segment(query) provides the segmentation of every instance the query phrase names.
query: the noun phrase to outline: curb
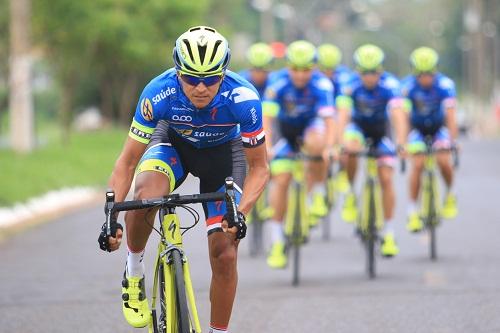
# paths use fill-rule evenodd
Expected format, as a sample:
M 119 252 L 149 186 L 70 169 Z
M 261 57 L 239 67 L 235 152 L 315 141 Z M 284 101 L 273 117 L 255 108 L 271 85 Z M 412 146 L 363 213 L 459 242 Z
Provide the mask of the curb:
M 68 188 L 49 192 L 42 196 L 31 199 L 25 203 L 17 204 L 12 207 L 0 207 L 0 242 L 8 236 L 26 229 L 31 226 L 37 225 L 60 217 L 85 207 L 89 207 L 104 202 L 103 190 L 89 187 L 80 187 L 78 188 Z

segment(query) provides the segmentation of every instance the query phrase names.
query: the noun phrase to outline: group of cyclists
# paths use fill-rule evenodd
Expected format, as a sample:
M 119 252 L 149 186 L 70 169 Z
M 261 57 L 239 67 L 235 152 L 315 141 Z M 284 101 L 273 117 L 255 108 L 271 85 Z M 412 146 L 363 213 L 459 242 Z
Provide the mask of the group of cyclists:
M 336 158 L 343 165 L 336 184 L 348 190 L 341 216 L 347 221 L 354 221 L 357 215 L 353 183 L 357 165 L 356 156 L 341 154 L 339 146 L 348 151 L 360 150 L 367 139 L 371 140 L 380 153 L 378 163 L 383 195 L 385 226 L 381 251 L 384 256 L 395 256 L 398 252 L 392 225 L 395 197 L 392 180 L 395 157 L 421 151 L 425 134 L 433 135 L 436 146 L 451 146 L 456 138 L 454 86 L 452 80 L 437 72 L 438 54 L 430 48 L 418 48 L 410 56 L 413 74 L 401 82 L 383 69 L 384 52 L 378 47 L 370 44 L 359 47 L 354 54 L 355 71 L 341 65 L 341 51 L 333 45 L 325 44 L 317 47 L 306 41 L 296 41 L 288 45 L 286 55 L 286 68 L 272 72 L 274 56 L 271 48 L 262 42 L 254 45 L 247 51 L 251 69 L 239 75 L 229 70 L 230 50 L 227 39 L 211 27 L 199 26 L 189 29 L 177 39 L 172 54 L 175 65 L 150 81 L 144 89 L 139 99 L 127 140 L 113 170 L 109 184 L 119 202 L 124 200 L 135 176 L 134 200 L 168 195 L 181 184 L 189 173 L 200 179 L 200 193 L 223 192 L 225 177 L 232 176 L 236 183 L 238 207 L 238 221 L 228 226 L 225 203 L 204 204 L 212 278 L 210 288 L 211 310 L 209 332 L 222 333 L 227 331 L 237 286 L 237 252 L 239 241 L 244 235 L 245 218 L 272 177 L 269 199 L 273 214 L 270 219 L 272 246 L 268 259 L 269 266 L 277 268 L 286 266 L 285 243 L 282 224 L 286 208 L 286 194 L 291 178 L 291 159 L 300 150 L 309 156 L 306 171 L 309 211 L 313 222 L 329 213 L 325 201 L 325 182 L 330 161 Z M 155 210 L 129 211 L 125 216 L 128 253 L 122 282 L 123 312 L 128 323 L 135 327 L 145 327 L 150 322 L 150 312 L 145 290 L 143 255 L 152 228 Z M 421 156 L 414 155 L 411 176 L 411 198 L 408 227 L 413 232 L 423 228 L 418 216 L 417 198 L 422 161 Z M 447 187 L 443 217 L 453 217 L 456 213 L 455 197 L 451 190 L 453 175 L 448 156 L 444 152 L 438 159 Z M 101 243 L 109 251 L 117 250 L 122 242 L 123 227 L 117 223 L 117 229 Z
M 284 268 L 287 264 L 284 235 L 282 226 L 286 207 L 287 190 L 291 177 L 290 158 L 301 149 L 310 156 L 318 156 L 324 159 L 312 159 L 308 164 L 309 213 L 312 225 L 328 213 L 325 196 L 325 181 L 327 168 L 331 157 L 338 159 L 341 165 L 336 182 L 338 190 L 347 192 L 341 214 L 346 222 L 355 222 L 358 216 L 354 183 L 358 163 L 356 152 L 361 152 L 368 141 L 373 145 L 377 153 L 378 172 L 381 186 L 384 217 L 384 225 L 380 250 L 383 257 L 393 257 L 399 253 L 393 226 L 395 195 L 393 184 L 393 171 L 397 158 L 412 158 L 407 229 L 412 232 L 419 232 L 423 227 L 417 203 L 424 160 L 425 145 L 424 138 L 432 135 L 433 147 L 438 151 L 437 160 L 446 185 L 446 194 L 442 211 L 443 218 L 453 218 L 457 213 L 456 198 L 452 191 L 453 175 L 449 150 L 455 143 L 457 137 L 455 88 L 452 80 L 437 71 L 439 57 L 436 51 L 428 47 L 417 48 L 410 54 L 411 74 L 401 80 L 383 68 L 384 56 L 383 49 L 371 44 L 365 44 L 356 49 L 353 55 L 354 67 L 353 71 L 341 64 L 342 54 L 339 48 L 332 44 L 323 44 L 317 47 L 306 41 L 294 41 L 288 46 L 286 56 L 286 68 L 271 72 L 273 64 L 273 48 L 263 43 L 256 43 L 249 48 L 247 59 L 252 68 L 241 73 L 263 93 L 262 98 L 268 156 L 271 160 L 272 181 L 269 200 L 274 216 L 269 220 L 272 246 L 267 259 L 268 265 L 273 268 Z M 280 140 L 272 140 L 276 127 L 280 133 Z

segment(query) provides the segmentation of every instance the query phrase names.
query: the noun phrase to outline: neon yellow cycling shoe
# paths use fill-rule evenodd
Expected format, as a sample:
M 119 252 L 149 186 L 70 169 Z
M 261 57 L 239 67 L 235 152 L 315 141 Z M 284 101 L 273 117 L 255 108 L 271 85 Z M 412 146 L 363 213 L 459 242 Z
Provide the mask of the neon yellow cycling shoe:
M 274 209 L 272 207 L 268 206 L 269 207 L 265 207 L 260 213 L 261 218 L 264 220 L 266 220 L 271 219 L 274 213 Z
M 349 181 L 348 179 L 347 172 L 344 170 L 340 170 L 337 175 L 335 184 L 336 188 L 337 191 L 341 193 L 346 193 L 349 191 L 350 187 Z
M 285 268 L 287 264 L 287 257 L 285 253 L 285 244 L 282 242 L 277 242 L 272 245 L 272 246 L 271 250 L 267 258 L 267 262 L 268 266 L 272 268 L 277 269 Z
M 450 193 L 446 196 L 441 212 L 441 216 L 446 219 L 451 219 L 456 217 L 458 213 L 458 212 L 455 195 L 454 195 Z
M 358 214 L 358 212 L 356 204 L 356 198 L 354 194 L 355 193 L 349 192 L 346 196 L 344 202 L 343 208 L 342 209 L 341 216 L 344 221 L 348 223 L 352 223 L 356 221 Z
M 423 228 L 423 224 L 421 219 L 418 213 L 416 212 L 412 212 L 414 213 L 409 214 L 408 218 L 408 222 L 406 226 L 407 230 L 415 233 L 421 231 Z
M 387 257 L 392 257 L 396 256 L 399 252 L 399 249 L 396 243 L 394 235 L 391 233 L 387 233 L 383 238 L 382 242 L 381 251 L 382 256 Z
M 149 308 L 148 302 L 146 298 L 144 277 L 141 278 L 137 277 L 126 277 L 124 274 L 124 278 L 122 281 L 122 306 L 124 317 L 130 325 L 136 328 L 141 328 L 147 326 L 151 319 L 151 314 Z
M 314 217 L 318 217 L 320 218 L 326 216 L 328 213 L 328 208 L 324 195 L 318 193 L 314 193 L 316 194 L 313 194 L 313 198 L 312 203 L 309 209 L 309 213 Z

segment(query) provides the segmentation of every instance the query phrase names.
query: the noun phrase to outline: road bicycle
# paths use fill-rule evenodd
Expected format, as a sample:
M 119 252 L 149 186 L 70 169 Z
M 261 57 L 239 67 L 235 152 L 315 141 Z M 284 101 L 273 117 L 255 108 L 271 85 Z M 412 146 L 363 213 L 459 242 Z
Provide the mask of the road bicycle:
M 365 149 L 360 152 L 354 152 L 344 151 L 351 156 L 356 156 L 365 157 L 365 179 L 363 183 L 362 192 L 358 205 L 359 214 L 356 222 L 357 232 L 361 240 L 365 250 L 366 264 L 366 272 L 370 279 L 376 278 L 376 255 L 377 247 L 381 241 L 379 233 L 383 228 L 384 224 L 384 217 L 381 187 L 378 174 L 378 165 L 377 160 L 380 155 L 373 140 L 367 140 Z M 404 172 L 405 168 L 405 160 L 401 159 L 401 171 Z
M 249 252 L 251 257 L 256 257 L 264 252 L 264 223 L 272 217 L 272 209 L 273 208 L 269 207 L 267 198 L 268 194 L 268 188 L 266 187 L 250 212 L 247 218 L 247 224 L 249 228 Z
M 301 153 L 297 153 L 290 162 L 293 163 L 292 174 L 292 179 L 288 193 L 288 202 L 285 220 L 284 230 L 287 241 L 286 246 L 287 254 L 292 254 L 292 286 L 298 286 L 300 278 L 300 253 L 302 245 L 306 243 L 308 239 L 311 224 L 307 204 L 307 188 L 305 178 L 305 160 L 315 161 L 322 160 L 322 157 L 311 157 Z
M 106 194 L 106 204 L 105 208 L 106 218 L 106 235 L 110 236 L 116 222 L 112 217 L 116 212 L 132 210 L 159 208 L 159 229 L 153 228 L 161 236 L 156 257 L 154 271 L 154 281 L 151 302 L 151 318 L 148 328 L 150 333 L 200 333 L 201 330 L 190 273 L 188 261 L 183 248 L 182 235 L 199 222 L 199 214 L 191 207 L 185 205 L 189 204 L 216 201 L 225 201 L 229 218 L 228 225 L 232 226 L 238 220 L 235 200 L 234 183 L 232 178 L 227 177 L 225 187 L 225 193 L 219 192 L 190 195 L 171 194 L 160 198 L 119 202 L 114 201 L 114 192 L 109 190 Z M 193 215 L 195 222 L 187 227 L 182 227 L 176 211 L 177 207 L 184 208 Z M 159 306 L 159 317 L 157 313 L 157 301 Z
M 453 164 L 456 169 L 458 167 L 459 161 L 457 151 L 455 147 L 449 148 L 433 148 L 433 136 L 427 136 L 424 138 L 425 146 L 425 150 L 422 154 L 425 156 L 424 167 L 422 178 L 421 209 L 420 217 L 429 234 L 429 252 L 431 260 L 437 260 L 437 240 L 436 229 L 439 225 L 441 221 L 440 210 L 441 212 L 441 200 L 439 192 L 439 186 L 436 174 L 436 164 L 435 153 L 450 151 L 453 153 Z

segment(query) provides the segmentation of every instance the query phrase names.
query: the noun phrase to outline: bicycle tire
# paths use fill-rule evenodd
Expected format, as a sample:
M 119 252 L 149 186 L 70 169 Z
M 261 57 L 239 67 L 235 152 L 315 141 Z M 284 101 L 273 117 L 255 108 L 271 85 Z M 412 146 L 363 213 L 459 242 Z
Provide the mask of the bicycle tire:
M 438 220 L 435 204 L 435 192 L 434 175 L 431 173 L 428 174 L 429 190 L 429 210 L 428 223 L 428 227 L 430 238 L 429 247 L 430 245 L 430 257 L 433 261 L 437 260 L 437 247 L 436 232 L 437 218 Z
M 371 178 L 367 183 L 368 188 L 369 200 L 369 204 L 367 238 L 366 246 L 367 248 L 367 270 L 369 278 L 372 279 L 376 277 L 375 248 L 376 241 L 377 235 L 376 222 L 375 199 L 374 186 L 375 186 L 374 182 Z
M 300 248 L 303 241 L 302 226 L 301 220 L 302 216 L 301 209 L 301 191 L 300 184 L 296 183 L 294 191 L 296 205 L 295 206 L 293 221 L 292 243 L 293 261 L 293 267 L 292 286 L 298 286 L 300 282 Z
M 177 317 L 178 333 L 191 333 L 189 311 L 187 303 L 184 276 L 182 259 L 181 254 L 178 249 L 174 249 L 171 253 L 172 263 L 172 267 L 174 271 L 176 302 L 178 309 L 177 313 L 178 319 Z
M 160 264 L 158 269 L 159 269 L 158 275 L 159 282 L 158 286 L 160 298 L 160 315 L 157 330 L 154 331 L 154 333 L 158 332 L 165 333 L 166 333 L 166 329 L 167 325 L 166 320 L 167 316 L 166 307 L 165 289 L 165 284 L 164 265 Z M 155 322 L 153 322 L 153 326 L 155 326 Z
M 249 253 L 251 257 L 255 257 L 262 253 L 263 247 L 263 222 L 259 218 L 257 213 L 253 212 L 252 215 L 252 223 L 250 227 L 251 231 L 250 235 L 249 249 Z

